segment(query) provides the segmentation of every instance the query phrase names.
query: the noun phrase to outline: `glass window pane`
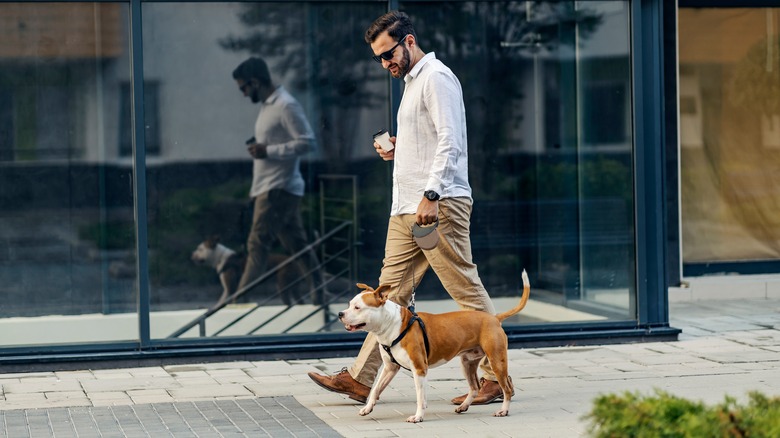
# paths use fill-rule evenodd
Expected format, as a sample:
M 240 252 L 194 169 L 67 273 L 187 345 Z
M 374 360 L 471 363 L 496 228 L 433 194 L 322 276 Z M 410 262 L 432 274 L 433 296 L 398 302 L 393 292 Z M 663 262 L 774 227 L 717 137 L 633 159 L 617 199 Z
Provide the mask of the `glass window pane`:
M 498 309 L 512 305 L 520 290 L 519 272 L 527 268 L 533 285 L 532 305 L 519 315 L 519 322 L 554 322 L 634 318 L 635 273 L 633 197 L 629 5 L 624 1 L 562 2 L 476 2 L 430 3 L 402 2 L 400 7 L 412 16 L 423 51 L 432 51 L 459 76 L 465 96 L 468 123 L 470 179 L 475 199 L 471 231 L 475 262 Z
M 186 328 L 187 324 L 220 301 L 226 282 L 232 294 L 238 289 L 247 253 L 256 254 L 256 267 L 245 278 L 246 290 L 206 321 L 205 335 L 238 336 L 286 332 L 316 332 L 334 320 L 317 306 L 325 301 L 340 310 L 354 293 L 356 278 L 377 278 L 382 259 L 390 193 L 388 167 L 375 156 L 371 134 L 390 125 L 387 77 L 370 58 L 371 53 L 361 36 L 370 22 L 384 11 L 381 3 L 161 3 L 143 4 L 145 102 L 147 142 L 156 142 L 152 153 L 147 153 L 149 196 L 150 275 L 152 290 L 151 333 L 154 338 L 199 336 L 199 327 Z M 273 88 L 266 84 L 237 82 L 232 71 L 251 56 L 264 59 Z M 268 146 L 268 157 L 253 160 L 245 143 L 251 138 Z M 322 245 L 291 259 L 300 249 L 322 237 L 329 237 Z M 261 129 L 256 126 L 259 114 L 267 111 L 274 123 Z M 254 214 L 263 214 L 256 230 L 252 228 Z M 207 240 L 212 247 L 193 254 Z M 262 236 L 258 241 L 249 241 L 249 235 Z M 226 256 L 234 251 L 239 258 Z
M 127 140 L 118 127 L 130 124 L 129 114 L 120 112 L 121 84 L 129 80 L 127 5 L 114 3 L 0 3 L 0 177 L 0 289 L 4 298 L 0 310 L 0 346 L 90 342 L 138 339 L 135 245 L 131 162 L 120 158 L 120 145 Z
M 780 195 L 778 191 L 780 154 L 780 9 L 773 8 L 681 8 L 679 12 L 681 213 L 682 217 L 682 246 L 684 263 L 700 263 L 724 261 L 772 260 L 780 259 Z
M 390 88 L 399 85 L 373 60 L 362 33 L 384 11 L 382 3 L 144 3 L 144 83 L 155 85 L 145 92 L 147 142 L 159 145 L 148 155 L 150 262 L 152 289 L 152 334 L 153 338 L 251 335 L 344 330 L 334 316 L 355 292 L 354 282 L 375 283 L 382 265 L 391 193 L 391 166 L 376 157 L 370 135 L 381 129 L 392 129 Z M 460 77 L 467 107 L 470 175 L 475 200 L 471 232 L 475 260 L 497 308 L 515 305 L 523 267 L 532 277 L 535 301 L 514 322 L 559 322 L 633 318 L 634 268 L 631 101 L 628 3 L 620 1 L 594 2 L 447 2 L 401 4 L 415 23 L 422 49 L 435 52 Z M 259 115 L 276 109 L 264 80 L 233 79 L 233 69 L 252 55 L 264 58 L 273 87 L 281 86 L 301 110 L 283 114 L 298 122 L 277 131 L 280 136 L 294 136 L 290 126 L 310 125 L 317 148 L 297 155 L 304 190 L 298 182 L 277 192 L 260 190 L 250 196 L 257 169 L 268 171 L 271 155 L 251 159 L 246 142 L 250 139 L 280 147 Z M 254 252 L 251 235 L 264 235 L 267 254 L 240 288 L 234 284 L 241 274 L 227 274 L 226 266 L 248 267 L 244 261 L 234 262 L 210 237 L 219 236 L 219 244 L 241 255 Z M 457 307 L 432 273 L 424 278 L 417 307 L 440 313 Z M 295 229 L 300 221 L 305 243 L 320 243 L 314 255 L 289 242 L 280 229 Z M 272 210 L 273 205 L 283 205 L 272 219 L 253 231 L 253 216 Z M 193 254 L 200 243 L 213 245 L 212 259 Z M 218 304 L 224 288 L 220 278 L 233 281 L 227 304 Z

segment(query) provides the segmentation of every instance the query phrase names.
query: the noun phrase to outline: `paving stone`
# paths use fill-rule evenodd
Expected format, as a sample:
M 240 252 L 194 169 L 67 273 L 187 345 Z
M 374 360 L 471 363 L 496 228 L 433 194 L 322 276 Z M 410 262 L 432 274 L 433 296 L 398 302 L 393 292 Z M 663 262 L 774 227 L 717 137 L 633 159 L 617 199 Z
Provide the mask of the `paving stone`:
M 180 387 L 180 383 L 170 377 L 152 377 L 148 378 L 128 378 L 106 379 L 101 379 L 82 381 L 81 384 L 83 388 L 87 393 L 100 392 L 110 392 L 162 388 L 166 389 L 171 388 Z
M 111 392 L 110 390 L 105 392 L 90 392 L 86 394 L 89 399 L 94 401 L 115 400 L 129 400 L 129 396 L 126 392 L 118 391 Z
M 38 393 L 60 391 L 81 391 L 82 387 L 80 381 L 76 380 L 69 380 L 59 381 L 55 379 L 42 381 L 38 379 L 23 379 L 18 383 L 9 383 L 3 385 L 3 390 L 6 395 L 11 394 Z
M 11 438 L 28 436 L 28 431 L 35 431 L 38 436 L 54 436 L 50 421 L 56 424 L 57 436 L 101 437 L 164 436 L 233 436 L 254 437 L 259 436 L 336 437 L 340 435 L 296 401 L 292 396 L 268 399 L 255 399 L 242 402 L 244 406 L 232 401 L 157 404 L 140 406 L 74 408 L 53 408 L 41 410 L 27 410 L 5 411 L 3 415 L 5 427 L 0 434 Z M 265 428 L 260 426 L 261 421 L 270 426 Z
M 87 395 L 82 391 L 62 391 L 58 392 L 48 392 L 44 393 L 48 401 L 49 400 L 87 400 Z
M 726 364 L 735 363 L 757 362 L 770 361 L 777 361 L 779 358 L 777 353 L 775 352 L 764 350 L 755 350 L 751 351 L 742 352 L 738 355 L 723 353 L 708 353 L 702 356 L 706 358 L 706 359 Z
M 194 399 L 198 398 L 205 399 L 222 396 L 249 396 L 253 394 L 247 388 L 242 385 L 233 384 L 223 385 L 213 384 L 215 385 L 203 385 L 170 389 L 169 394 L 177 400 L 188 399 Z
M 92 371 L 92 373 L 96 379 L 102 379 L 106 380 L 115 379 L 128 379 L 133 377 L 130 370 L 124 369 L 114 369 L 110 370 L 96 370 Z

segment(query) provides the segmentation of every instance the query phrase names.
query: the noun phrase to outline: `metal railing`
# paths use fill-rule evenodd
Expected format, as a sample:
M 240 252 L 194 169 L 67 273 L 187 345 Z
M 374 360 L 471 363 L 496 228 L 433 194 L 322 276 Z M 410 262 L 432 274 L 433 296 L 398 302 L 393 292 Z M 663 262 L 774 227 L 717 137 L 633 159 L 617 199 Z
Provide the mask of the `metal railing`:
M 289 289 L 295 287 L 318 270 L 322 273 L 322 282 L 313 289 L 313 295 L 323 296 L 318 308 L 279 333 L 286 333 L 321 311 L 324 311 L 324 325 L 319 331 L 324 330 L 329 324 L 333 315 L 328 306 L 350 293 L 351 289 L 334 293 L 328 292 L 328 286 L 335 284 L 337 279 L 346 277 L 351 279 L 352 255 L 352 245 L 351 221 L 343 223 L 294 254 L 248 284 L 235 292 L 171 334 L 167 338 L 177 338 L 196 326 L 199 326 L 199 336 L 206 337 L 206 323 L 209 318 L 239 298 L 250 292 L 256 287 L 272 279 L 285 267 L 308 255 L 326 242 L 337 238 L 344 243 L 344 247 L 339 251 L 332 254 L 302 276 L 280 289 L 274 294 L 268 295 L 261 301 L 256 303 L 242 314 L 234 318 L 210 336 L 218 336 L 259 309 L 265 307 L 276 300 Z M 245 335 L 251 335 L 260 329 L 295 307 L 294 303 L 288 305 L 249 331 Z M 325 267 L 337 261 L 341 261 L 346 267 L 331 274 L 325 274 Z M 346 234 L 346 240 L 339 234 Z
M 320 215 L 322 235 L 304 248 L 289 257 L 180 328 L 167 337 L 178 338 L 197 326 L 199 337 L 224 335 L 230 328 L 236 330 L 240 322 L 248 322 L 251 316 L 257 317 L 256 312 L 260 309 L 268 309 L 284 296 L 310 278 L 318 278 L 311 290 L 311 295 L 316 307 L 286 327 L 277 328 L 276 333 L 287 333 L 306 322 L 310 321 L 321 313 L 323 320 L 317 331 L 327 331 L 337 320 L 336 315 L 330 309 L 330 305 L 336 303 L 343 306 L 345 299 L 354 294 L 354 283 L 356 264 L 357 229 L 356 224 L 357 196 L 356 177 L 351 175 L 322 175 L 320 187 Z M 211 334 L 207 334 L 206 324 L 211 317 L 238 299 L 273 279 L 291 264 L 297 264 L 302 258 L 310 256 L 310 252 L 319 250 L 318 264 L 307 271 L 272 294 L 268 294 L 238 315 L 219 322 L 223 325 Z M 269 315 L 265 315 L 253 326 L 243 334 L 252 335 L 272 323 L 295 308 L 297 299 L 293 299 L 282 308 Z M 329 183 L 334 186 L 336 182 L 346 182 L 346 196 L 340 196 L 329 193 L 326 187 Z M 330 211 L 335 204 L 337 208 L 347 206 L 347 211 L 351 210 L 350 221 Z

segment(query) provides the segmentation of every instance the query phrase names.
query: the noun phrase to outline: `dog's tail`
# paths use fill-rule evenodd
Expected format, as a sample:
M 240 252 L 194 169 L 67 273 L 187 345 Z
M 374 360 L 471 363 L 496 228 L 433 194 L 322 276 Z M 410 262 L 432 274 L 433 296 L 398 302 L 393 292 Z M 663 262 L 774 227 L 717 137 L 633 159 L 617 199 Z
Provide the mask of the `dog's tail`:
M 524 287 L 522 296 L 518 305 L 510 310 L 496 315 L 500 322 L 520 312 L 524 308 L 528 301 L 530 294 L 530 283 L 527 274 L 525 270 L 523 270 L 522 275 L 523 283 Z

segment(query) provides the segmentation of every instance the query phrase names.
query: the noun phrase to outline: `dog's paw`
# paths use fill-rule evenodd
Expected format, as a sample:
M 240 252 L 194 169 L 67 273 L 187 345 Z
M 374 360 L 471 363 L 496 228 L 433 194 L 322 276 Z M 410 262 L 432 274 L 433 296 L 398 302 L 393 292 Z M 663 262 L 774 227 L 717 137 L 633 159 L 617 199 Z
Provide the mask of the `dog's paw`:
M 418 423 L 423 422 L 423 418 L 422 416 L 412 415 L 406 419 L 406 422 L 413 423 Z
M 367 406 L 364 406 L 364 407 L 360 409 L 359 414 L 361 416 L 365 416 L 372 412 L 373 408 L 371 405 L 371 407 Z
M 455 413 L 462 413 L 468 411 L 469 407 L 469 405 L 460 405 L 455 409 Z
M 496 411 L 493 416 L 496 417 L 504 417 L 508 416 L 508 410 L 504 410 L 503 409 Z

